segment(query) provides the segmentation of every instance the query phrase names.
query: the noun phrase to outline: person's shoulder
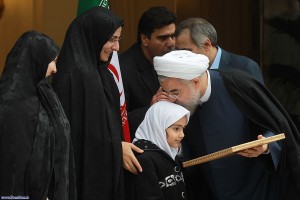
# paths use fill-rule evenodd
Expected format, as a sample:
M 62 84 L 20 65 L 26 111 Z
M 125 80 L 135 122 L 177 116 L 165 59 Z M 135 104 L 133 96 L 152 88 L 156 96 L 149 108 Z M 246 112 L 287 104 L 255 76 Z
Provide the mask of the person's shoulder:
M 237 85 L 247 84 L 251 82 L 253 84 L 257 84 L 261 85 L 262 83 L 246 71 L 234 68 L 224 68 L 226 69 L 221 69 L 213 70 L 218 72 L 222 78 L 223 81 L 229 82 L 233 82 L 240 83 Z
M 158 156 L 162 153 L 162 150 L 155 145 L 155 144 L 150 141 L 146 140 L 139 140 L 134 143 L 137 147 L 138 147 L 144 150 L 144 152 L 140 154 L 136 154 L 136 156 L 138 160 L 142 160 L 146 162 L 154 162 L 156 161 Z
M 152 142 L 148 140 L 142 139 L 140 139 L 136 141 L 135 140 L 134 145 L 135 145 L 141 149 L 148 151 L 155 151 L 160 150 L 158 146 Z
M 160 163 L 159 158 L 161 157 L 159 152 L 156 151 L 146 150 L 144 152 L 140 154 L 136 154 L 136 157 L 139 162 L 143 168 L 156 168 Z
M 136 59 L 140 59 L 139 47 L 136 42 L 129 48 L 125 51 L 119 55 L 119 61 L 121 70 L 123 68 L 127 70 L 122 71 L 122 73 L 131 74 L 132 74 L 132 71 L 136 71 L 137 67 L 137 64 L 138 60 Z
M 242 64 L 247 66 L 248 65 L 255 66 L 259 67 L 258 66 L 257 62 L 256 62 L 252 59 L 246 56 L 237 54 L 230 52 L 227 51 L 222 49 L 222 54 L 231 58 L 232 62 L 236 63 L 237 64 Z
M 139 51 L 139 47 L 137 43 L 135 43 L 119 55 L 120 61 L 123 60 L 129 59 L 127 58 L 129 57 L 134 57 L 137 52 Z
M 264 80 L 263 82 L 263 76 L 260 68 L 257 62 L 256 62 L 250 58 L 245 56 L 232 53 L 222 49 L 222 55 L 221 57 L 220 68 L 224 69 L 227 68 L 233 68 L 241 70 L 246 72 L 250 74 L 263 84 Z

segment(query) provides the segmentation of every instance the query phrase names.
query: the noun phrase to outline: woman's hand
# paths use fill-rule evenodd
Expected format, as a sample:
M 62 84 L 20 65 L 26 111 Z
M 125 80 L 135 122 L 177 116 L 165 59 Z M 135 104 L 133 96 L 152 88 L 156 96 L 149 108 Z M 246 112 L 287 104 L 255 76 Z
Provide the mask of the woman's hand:
M 143 153 L 143 150 L 134 145 L 134 144 L 126 142 L 122 142 L 123 158 L 123 167 L 127 170 L 135 174 L 137 174 L 137 170 L 140 172 L 142 172 L 142 168 L 135 156 L 133 152 L 134 151 L 138 153 Z

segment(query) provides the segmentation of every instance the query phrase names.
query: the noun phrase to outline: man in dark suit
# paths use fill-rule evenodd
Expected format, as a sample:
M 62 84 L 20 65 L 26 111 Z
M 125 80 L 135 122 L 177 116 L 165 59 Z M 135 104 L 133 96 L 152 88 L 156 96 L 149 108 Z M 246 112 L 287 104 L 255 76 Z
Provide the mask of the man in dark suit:
M 151 105 L 156 102 L 161 92 L 159 89 L 159 82 L 153 66 L 153 58 L 156 56 L 161 56 L 173 50 L 175 43 L 175 38 L 174 40 L 176 18 L 175 14 L 164 7 L 152 7 L 143 13 L 138 24 L 138 33 L 137 42 L 131 46 L 128 50 L 121 54 L 119 59 L 123 82 L 125 93 L 126 102 L 128 114 L 128 120 L 130 128 L 131 139 L 134 139 L 134 135 L 137 128 L 144 118 L 146 112 Z
M 257 63 L 251 59 L 247 57 L 231 53 L 217 46 L 217 33 L 214 27 L 210 23 L 205 20 L 201 18 L 188 18 L 179 24 L 176 29 L 176 49 L 183 50 L 188 50 L 194 53 L 206 55 L 209 59 L 209 65 L 210 69 L 215 69 L 234 68 L 248 72 L 251 75 L 256 79 L 262 83 L 263 83 L 263 78 L 261 70 Z

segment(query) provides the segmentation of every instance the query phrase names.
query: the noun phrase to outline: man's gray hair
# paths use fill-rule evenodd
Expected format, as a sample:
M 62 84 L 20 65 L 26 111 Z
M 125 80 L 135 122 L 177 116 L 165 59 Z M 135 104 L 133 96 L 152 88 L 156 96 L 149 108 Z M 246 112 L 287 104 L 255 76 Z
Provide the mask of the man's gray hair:
M 190 35 L 192 40 L 199 48 L 203 47 L 204 42 L 208 39 L 210 40 L 213 46 L 217 46 L 217 33 L 215 29 L 209 22 L 202 18 L 189 18 L 178 24 L 175 35 L 176 37 L 180 35 L 183 31 L 187 29 L 190 31 Z

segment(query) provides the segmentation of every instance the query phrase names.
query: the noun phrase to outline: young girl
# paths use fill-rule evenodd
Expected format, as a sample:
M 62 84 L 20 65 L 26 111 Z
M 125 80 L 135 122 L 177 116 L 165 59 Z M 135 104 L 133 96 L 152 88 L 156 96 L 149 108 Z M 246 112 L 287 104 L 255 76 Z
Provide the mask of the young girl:
M 153 199 L 175 200 L 177 199 L 185 199 L 185 185 L 183 176 L 180 165 L 175 158 L 179 151 L 181 145 L 181 141 L 184 136 L 183 129 L 187 124 L 190 114 L 188 110 L 181 106 L 176 104 L 164 101 L 160 101 L 151 106 L 147 112 L 143 121 L 138 128 L 133 141 L 135 145 L 144 150 L 144 153 L 137 155 L 137 158 L 143 169 L 143 171 L 137 175 L 132 175 L 128 183 L 132 186 L 129 192 L 131 196 L 130 199 L 142 200 Z

